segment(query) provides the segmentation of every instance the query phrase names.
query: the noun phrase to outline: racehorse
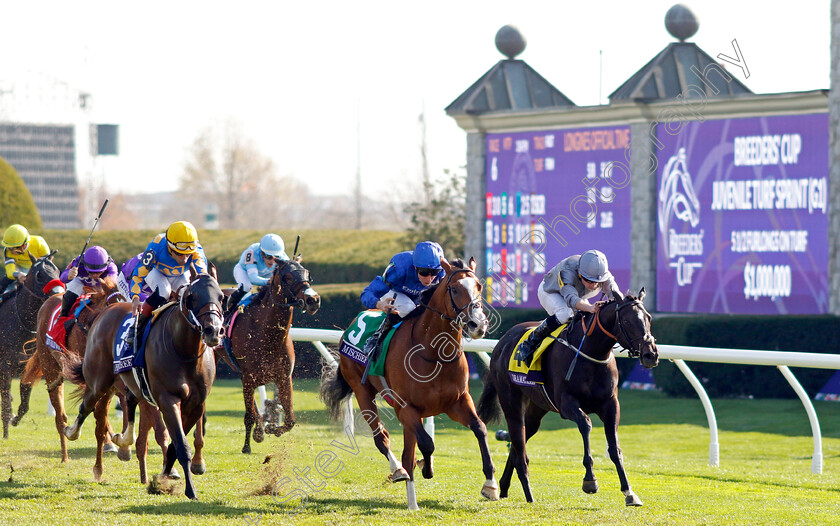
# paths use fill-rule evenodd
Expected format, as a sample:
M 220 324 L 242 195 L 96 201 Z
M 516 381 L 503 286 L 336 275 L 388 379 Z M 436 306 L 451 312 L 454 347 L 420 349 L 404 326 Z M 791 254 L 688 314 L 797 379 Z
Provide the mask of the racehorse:
M 507 497 L 512 474 L 515 467 L 528 502 L 534 501 L 529 481 L 529 462 L 525 447 L 525 442 L 538 431 L 542 418 L 550 411 L 558 412 L 564 418 L 576 422 L 583 439 L 585 473 L 582 488 L 585 493 L 596 493 L 599 487 L 592 471 L 593 460 L 590 449 L 591 413 L 598 414 L 603 423 L 610 457 L 616 468 L 627 506 L 639 506 L 643 503 L 632 490 L 627 479 L 617 433 L 620 415 L 618 395 L 618 372 L 612 350 L 616 342 L 628 350 L 631 357 L 638 357 L 645 368 L 652 368 L 658 364 L 658 350 L 650 330 L 651 317 L 642 304 L 646 291 L 642 288 L 638 297 L 616 294 L 613 299 L 575 323 L 570 335 L 566 330 L 546 350 L 541 357 L 544 385 L 518 385 L 512 382 L 508 367 L 511 356 L 526 330 L 536 324 L 532 322 L 516 325 L 503 336 L 493 350 L 490 366 L 478 407 L 478 413 L 483 421 L 489 423 L 498 419 L 501 405 L 510 432 L 511 446 L 504 472 L 500 480 L 501 498 Z
M 45 256 L 36 260 L 30 253 L 32 265 L 23 282 L 15 294 L 6 298 L 0 306 L 0 406 L 0 416 L 3 428 L 3 438 L 8 438 L 8 427 L 12 414 L 11 378 L 22 371 L 24 344 L 34 337 L 37 316 L 40 306 L 49 296 L 64 291 L 63 284 L 59 279 L 60 271 L 52 261 L 55 251 Z M 21 406 L 28 406 L 32 387 L 21 383 L 20 388 Z
M 255 406 L 254 393 L 257 386 L 273 383 L 277 386 L 278 400 L 284 411 L 283 425 L 279 427 L 273 421 L 265 426 L 265 431 L 280 436 L 294 426 L 292 373 L 295 362 L 294 342 L 288 336 L 295 306 L 301 306 L 310 314 L 315 314 L 320 306 L 320 296 L 311 288 L 309 273 L 300 263 L 300 257 L 290 261 L 278 261 L 269 283 L 265 285 L 235 319 L 229 338 L 236 364 L 231 366 L 241 371 L 245 409 L 244 421 L 246 430 L 242 453 L 251 453 L 250 439 L 252 427 L 255 442 L 262 442 L 264 437 L 263 418 Z M 226 353 L 222 352 L 226 359 L 231 362 Z
M 439 285 L 423 293 L 416 314 L 405 318 L 392 338 L 386 358 L 384 377 L 369 376 L 365 384 L 360 381 L 366 367 L 341 354 L 338 368 L 326 368 L 320 391 L 321 398 L 329 406 L 332 417 L 338 417 L 342 401 L 354 392 L 360 408 L 373 433 L 376 446 L 389 462 L 392 482 L 406 480 L 408 509 L 418 510 L 414 484 L 415 449 L 418 445 L 424 459 L 417 462 L 425 479 L 433 476 L 432 456 L 435 444 L 422 425 L 422 418 L 445 413 L 454 420 L 471 429 L 478 440 L 485 480 L 480 494 L 491 500 L 498 500 L 498 488 L 487 442 L 485 425 L 478 417 L 468 389 L 468 364 L 462 348 L 462 336 L 477 340 L 485 335 L 488 323 L 482 308 L 481 297 L 482 287 L 475 274 L 475 260 L 471 259 L 468 267 L 461 260 L 441 261 L 446 274 Z M 378 395 L 390 403 L 403 427 L 404 447 L 401 464 L 391 451 L 389 434 L 380 421 L 375 400 Z
M 62 432 L 67 423 L 67 416 L 64 409 L 63 378 L 61 373 L 64 360 L 62 353 L 69 352 L 83 357 L 88 330 L 93 321 L 107 305 L 119 301 L 121 297 L 114 282 L 109 279 L 103 283 L 103 290 L 90 294 L 88 299 L 82 302 L 83 307 L 76 321 L 66 333 L 64 349 L 57 351 L 50 348 L 47 343 L 47 332 L 51 322 L 57 315 L 56 311 L 61 307 L 63 294 L 57 294 L 50 297 L 42 304 L 37 317 L 37 330 L 35 351 L 27 361 L 24 373 L 21 377 L 21 385 L 33 386 L 43 375 L 45 380 L 50 400 L 55 410 L 55 423 L 60 437 L 62 462 L 69 461 L 66 440 Z M 17 415 L 11 422 L 15 426 L 28 411 L 28 400 L 22 401 Z M 127 460 L 130 456 L 130 450 L 123 450 L 119 458 Z
M 198 499 L 191 474 L 204 474 L 206 467 L 202 454 L 204 442 L 202 425 L 196 426 L 194 456 L 190 459 L 186 435 L 204 414 L 205 401 L 215 377 L 215 358 L 212 349 L 219 345 L 222 328 L 221 302 L 223 295 L 217 281 L 207 274 L 200 274 L 182 289 L 179 302 L 162 311 L 156 321 L 152 323 L 145 346 L 145 361 L 151 397 L 159 408 L 172 440 L 167 450 L 164 472 L 168 473 L 178 459 L 184 471 L 186 496 L 191 499 Z M 109 308 L 96 320 L 89 334 L 86 352 L 83 362 L 72 365 L 65 375 L 75 383 L 84 386 L 84 392 L 78 391 L 82 401 L 74 424 L 64 429 L 64 434 L 71 440 L 77 439 L 84 421 L 100 398 L 112 392 L 117 378 L 113 371 L 113 352 L 119 327 L 123 324 L 131 306 L 124 304 L 118 304 Z M 142 397 L 141 388 L 129 370 L 118 375 L 129 391 L 127 395 L 128 426 L 121 433 L 111 438 L 120 446 L 132 444 L 135 412 L 138 399 Z

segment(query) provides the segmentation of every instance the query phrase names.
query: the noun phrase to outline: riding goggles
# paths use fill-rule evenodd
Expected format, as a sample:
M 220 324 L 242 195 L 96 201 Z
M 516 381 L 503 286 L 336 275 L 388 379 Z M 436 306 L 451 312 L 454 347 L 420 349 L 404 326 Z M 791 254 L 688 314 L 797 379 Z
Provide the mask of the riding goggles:
M 197 249 L 197 242 L 174 242 L 168 241 L 169 247 L 176 251 L 180 253 L 194 253 Z
M 436 276 L 437 276 L 440 271 L 441 270 L 436 269 L 426 268 L 416 268 L 418 275 L 425 277 Z

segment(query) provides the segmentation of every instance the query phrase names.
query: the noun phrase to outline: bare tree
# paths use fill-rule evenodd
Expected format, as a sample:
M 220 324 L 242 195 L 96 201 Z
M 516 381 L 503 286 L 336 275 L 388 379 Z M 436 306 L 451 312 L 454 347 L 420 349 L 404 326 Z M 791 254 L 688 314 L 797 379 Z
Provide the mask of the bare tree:
M 243 136 L 238 126 L 229 121 L 225 126 L 204 129 L 196 139 L 190 149 L 184 172 L 180 180 L 180 187 L 182 195 L 198 198 L 194 209 L 212 202 L 218 208 L 219 228 L 272 228 L 278 226 L 300 226 L 295 219 L 310 194 L 306 185 L 288 177 L 278 177 L 273 162 L 259 152 L 251 140 Z

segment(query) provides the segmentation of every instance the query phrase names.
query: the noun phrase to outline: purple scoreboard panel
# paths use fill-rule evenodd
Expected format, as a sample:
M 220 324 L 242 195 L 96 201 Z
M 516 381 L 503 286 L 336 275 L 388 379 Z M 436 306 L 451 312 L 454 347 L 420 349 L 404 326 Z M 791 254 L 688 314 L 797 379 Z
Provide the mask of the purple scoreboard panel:
M 487 300 L 494 306 L 508 307 L 539 308 L 537 290 L 545 272 L 566 257 L 592 249 L 602 250 L 608 258 L 610 268 L 620 287 L 626 287 L 630 277 L 630 187 L 629 170 L 604 170 L 613 161 L 624 161 L 624 152 L 630 141 L 629 126 L 570 129 L 486 135 L 486 172 L 487 176 L 486 221 Z
M 658 183 L 657 302 L 659 311 L 678 312 L 752 314 L 815 314 L 828 312 L 828 116 L 824 114 L 716 120 L 686 123 L 671 136 L 662 124 L 658 128 Z

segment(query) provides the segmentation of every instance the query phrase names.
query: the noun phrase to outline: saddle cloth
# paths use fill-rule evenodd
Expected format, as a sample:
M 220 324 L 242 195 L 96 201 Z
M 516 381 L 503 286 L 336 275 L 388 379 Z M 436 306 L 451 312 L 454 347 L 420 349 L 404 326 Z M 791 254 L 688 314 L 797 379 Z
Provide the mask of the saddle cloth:
M 365 343 L 379 328 L 388 316 L 385 312 L 377 310 L 367 310 L 360 313 L 343 333 L 339 349 L 339 353 L 362 365 L 366 365 L 369 358 L 364 352 Z M 370 368 L 368 376 L 384 376 L 384 364 L 390 342 L 397 328 L 403 323 L 399 321 L 389 332 L 384 339 L 382 345 L 382 350 Z
M 176 302 L 170 302 L 153 311 L 151 320 L 147 323 L 142 335 L 137 335 L 136 346 L 139 350 L 134 354 L 132 354 L 132 347 L 126 340 L 128 329 L 136 322 L 134 317 L 131 313 L 127 313 L 117 331 L 115 339 L 113 352 L 114 360 L 114 374 L 118 374 L 129 370 L 133 367 L 145 368 L 145 345 L 152 326 L 156 321 L 160 314 L 170 307 L 176 304 Z
M 530 386 L 543 384 L 543 377 L 541 359 L 544 352 L 555 340 L 562 332 L 568 324 L 563 324 L 542 341 L 534 352 L 532 361 L 529 368 L 523 361 L 516 360 L 517 350 L 533 331 L 536 327 L 526 330 L 515 346 L 509 360 L 508 367 L 510 377 L 512 382 L 518 385 Z
M 47 326 L 47 331 L 45 337 L 45 342 L 47 346 L 54 350 L 62 352 L 66 352 L 66 330 L 65 323 L 70 320 L 78 317 L 82 309 L 89 300 L 88 296 L 82 296 L 75 301 L 74 308 L 74 313 L 64 317 L 59 316 L 61 305 L 57 305 L 50 315 Z

